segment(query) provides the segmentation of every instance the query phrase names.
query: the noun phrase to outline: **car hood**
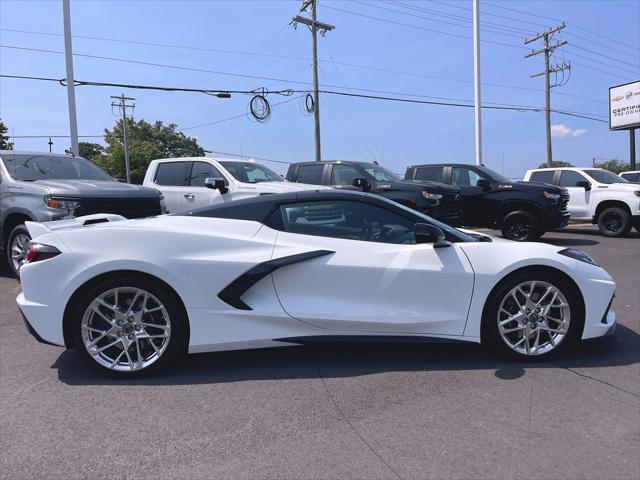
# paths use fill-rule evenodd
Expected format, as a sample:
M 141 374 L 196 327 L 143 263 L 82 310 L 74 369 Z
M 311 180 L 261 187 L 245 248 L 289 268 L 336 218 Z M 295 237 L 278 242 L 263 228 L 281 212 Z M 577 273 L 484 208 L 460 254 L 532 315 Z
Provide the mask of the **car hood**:
M 261 183 L 249 184 L 241 184 L 239 188 L 243 191 L 254 191 L 257 193 L 283 193 L 310 190 L 323 190 L 329 188 L 323 186 L 310 184 L 290 182 L 259 182 Z
M 608 185 L 604 184 L 600 184 L 595 188 L 598 190 L 604 190 L 622 192 L 631 192 L 635 191 L 640 190 L 639 184 L 629 183 L 616 183 L 614 184 L 610 184 Z
M 151 188 L 114 181 L 82 180 L 38 180 L 31 183 L 48 189 L 50 195 L 56 195 L 74 197 L 95 197 L 116 198 L 127 197 L 131 198 L 150 197 L 156 197 L 160 194 L 155 190 Z

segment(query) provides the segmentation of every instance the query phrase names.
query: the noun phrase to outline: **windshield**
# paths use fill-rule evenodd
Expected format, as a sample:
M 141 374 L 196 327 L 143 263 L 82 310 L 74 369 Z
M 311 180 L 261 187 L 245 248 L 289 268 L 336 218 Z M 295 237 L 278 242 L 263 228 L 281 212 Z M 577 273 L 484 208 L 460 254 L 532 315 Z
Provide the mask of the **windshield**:
M 511 180 L 496 172 L 484 166 L 479 166 L 478 169 L 487 176 L 495 181 L 499 182 L 500 183 L 512 183 L 512 181 Z
M 401 180 L 397 175 L 390 171 L 378 165 L 374 164 L 363 164 L 361 165 L 365 170 L 365 171 L 373 177 L 377 181 L 399 181 Z
M 2 160 L 9 173 L 15 180 L 24 181 L 51 180 L 55 179 L 74 180 L 90 180 L 113 181 L 112 178 L 92 163 L 85 159 L 78 157 L 74 157 L 42 155 L 8 154 L 10 155 L 3 155 Z
M 247 162 L 225 161 L 220 162 L 229 173 L 237 180 L 241 182 L 248 183 L 273 182 L 282 182 L 285 180 L 279 175 L 265 166 L 255 163 Z
M 582 170 L 588 175 L 598 182 L 605 184 L 624 183 L 628 183 L 628 181 L 617 175 L 607 170 L 589 169 Z

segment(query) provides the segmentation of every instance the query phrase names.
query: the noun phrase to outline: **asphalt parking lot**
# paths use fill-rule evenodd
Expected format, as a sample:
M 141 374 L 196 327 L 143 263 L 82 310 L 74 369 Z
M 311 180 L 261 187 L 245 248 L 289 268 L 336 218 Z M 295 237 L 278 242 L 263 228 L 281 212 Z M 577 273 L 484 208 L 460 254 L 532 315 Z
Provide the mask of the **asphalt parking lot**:
M 39 344 L 26 332 L 14 300 L 19 290 L 18 282 L 0 273 L 0 475 L 5 479 L 50 478 L 175 478 L 179 479 L 230 478 L 501 478 L 640 478 L 640 234 L 621 239 L 602 238 L 593 227 L 574 227 L 545 235 L 542 240 L 559 246 L 583 249 L 603 265 L 619 285 L 613 306 L 620 324 L 612 337 L 586 343 L 549 363 L 525 364 L 504 360 L 472 344 L 341 344 L 194 355 L 169 372 L 138 381 L 120 382 L 101 377 L 84 365 L 76 352 Z

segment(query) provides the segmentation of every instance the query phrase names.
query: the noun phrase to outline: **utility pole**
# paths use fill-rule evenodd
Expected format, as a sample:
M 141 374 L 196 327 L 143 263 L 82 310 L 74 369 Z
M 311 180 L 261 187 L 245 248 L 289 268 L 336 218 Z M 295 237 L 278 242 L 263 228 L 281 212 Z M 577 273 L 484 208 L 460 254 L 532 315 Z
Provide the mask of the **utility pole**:
M 112 102 L 111 104 L 112 108 L 114 107 L 118 107 L 120 111 L 122 116 L 123 134 L 123 142 L 124 146 L 125 160 L 126 182 L 130 184 L 130 167 L 128 151 L 127 134 L 127 120 L 126 109 L 129 108 L 134 109 L 136 104 L 127 104 L 126 101 L 133 101 L 136 99 L 129 97 L 125 97 L 123 93 L 121 96 L 111 96 L 110 98 L 118 100 L 118 103 Z
M 317 36 L 318 30 L 323 37 L 327 31 L 332 31 L 335 27 L 331 25 L 317 21 L 317 0 L 304 0 L 299 12 L 307 11 L 310 6 L 311 19 L 298 15 L 292 19 L 291 23 L 295 28 L 299 22 L 306 25 L 310 28 L 312 35 L 313 87 L 314 111 L 315 135 L 315 161 L 321 161 L 320 117 L 318 82 Z
M 75 85 L 73 69 L 72 44 L 70 12 L 70 0 L 62 0 L 63 6 L 64 39 L 65 45 L 66 77 L 70 128 L 71 150 L 73 155 L 79 155 L 77 119 L 75 96 Z
M 543 53 L 545 67 L 544 71 L 529 76 L 532 78 L 545 75 L 545 106 L 546 136 L 547 166 L 552 168 L 553 157 L 552 153 L 551 132 L 551 102 L 550 95 L 552 87 L 564 85 L 568 79 L 564 80 L 564 70 L 570 70 L 570 64 L 566 62 L 552 66 L 550 64 L 550 59 L 555 49 L 567 44 L 567 40 L 560 40 L 551 45 L 550 41 L 554 34 L 565 28 L 567 24 L 563 23 L 556 27 L 552 27 L 541 33 L 531 38 L 525 38 L 524 43 L 525 45 L 543 38 L 543 48 L 529 52 L 524 58 L 528 58 Z M 550 73 L 556 73 L 556 82 L 552 85 L 550 81 Z M 557 82 L 557 72 L 562 72 L 563 76 L 561 81 Z
M 479 0 L 473 0 L 473 32 L 474 54 L 474 83 L 475 105 L 475 139 L 476 165 L 482 165 L 482 148 L 481 125 L 481 94 L 480 71 L 480 52 L 479 5 Z
M 52 148 L 53 144 L 51 137 L 49 137 L 48 146 L 49 144 L 49 150 L 50 154 L 52 152 Z

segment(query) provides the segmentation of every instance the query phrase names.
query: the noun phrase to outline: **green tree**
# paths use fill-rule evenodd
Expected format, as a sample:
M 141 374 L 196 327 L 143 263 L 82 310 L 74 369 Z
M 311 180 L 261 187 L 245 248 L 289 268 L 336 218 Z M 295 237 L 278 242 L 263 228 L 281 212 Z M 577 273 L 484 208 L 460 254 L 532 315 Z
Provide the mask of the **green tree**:
M 132 183 L 142 183 L 146 171 L 150 162 L 156 159 L 195 156 L 204 156 L 204 150 L 198 145 L 197 140 L 176 131 L 177 125 L 173 124 L 165 125 L 160 121 L 151 124 L 142 119 L 137 122 L 132 119 L 127 119 L 127 134 L 131 179 Z M 104 152 L 93 156 L 91 160 L 115 178 L 126 178 L 122 123 L 121 119 L 116 122 L 112 130 L 105 129 L 105 141 L 107 146 Z
M 105 150 L 103 146 L 97 143 L 83 142 L 79 142 L 78 147 L 79 145 L 79 156 L 91 160 L 95 156 L 104 153 Z
M 574 167 L 573 166 L 570 162 L 562 161 L 552 161 L 552 168 L 570 167 Z M 548 166 L 546 162 L 540 164 L 538 168 L 547 168 Z
M 598 162 L 594 159 L 593 163 L 593 167 L 606 169 L 616 174 L 626 171 L 630 169 L 630 165 L 620 160 L 614 158 L 614 159 L 607 160 Z
M 12 150 L 13 148 L 13 143 L 9 142 L 9 136 L 7 135 L 8 129 L 1 119 L 0 120 L 0 150 Z

